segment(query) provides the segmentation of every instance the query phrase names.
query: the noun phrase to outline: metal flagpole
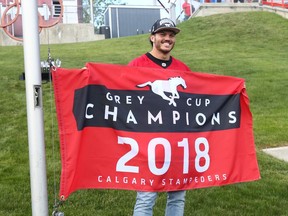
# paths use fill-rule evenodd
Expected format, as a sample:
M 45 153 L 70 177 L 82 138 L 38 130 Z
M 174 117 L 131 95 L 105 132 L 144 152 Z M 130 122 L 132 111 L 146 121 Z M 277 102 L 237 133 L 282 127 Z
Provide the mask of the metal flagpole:
M 44 136 L 42 97 L 41 75 L 40 66 L 40 54 L 38 28 L 38 17 L 37 0 L 21 0 L 22 10 L 23 36 L 24 53 L 25 75 L 26 98 L 28 129 L 29 153 L 30 175 L 32 210 L 32 216 L 48 216 L 48 206 L 47 187 L 46 164 Z

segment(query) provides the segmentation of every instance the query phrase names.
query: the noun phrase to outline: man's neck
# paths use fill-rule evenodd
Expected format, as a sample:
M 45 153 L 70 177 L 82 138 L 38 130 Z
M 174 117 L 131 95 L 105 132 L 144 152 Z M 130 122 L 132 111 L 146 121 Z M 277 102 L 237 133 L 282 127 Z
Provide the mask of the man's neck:
M 151 53 L 150 54 L 156 58 L 162 60 L 166 61 L 170 59 L 170 52 L 168 53 L 156 52 L 158 51 L 153 50 L 149 52 Z

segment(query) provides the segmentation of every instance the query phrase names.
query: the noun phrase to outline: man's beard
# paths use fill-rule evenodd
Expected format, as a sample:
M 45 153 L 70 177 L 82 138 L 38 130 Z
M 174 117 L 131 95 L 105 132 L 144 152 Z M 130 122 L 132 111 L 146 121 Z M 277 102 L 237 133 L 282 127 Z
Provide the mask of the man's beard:
M 174 47 L 175 43 L 172 45 L 170 49 L 165 49 L 161 48 L 161 47 L 163 43 L 158 43 L 160 44 L 156 44 L 156 46 L 157 50 L 163 53 L 163 54 L 167 54 L 171 52 Z

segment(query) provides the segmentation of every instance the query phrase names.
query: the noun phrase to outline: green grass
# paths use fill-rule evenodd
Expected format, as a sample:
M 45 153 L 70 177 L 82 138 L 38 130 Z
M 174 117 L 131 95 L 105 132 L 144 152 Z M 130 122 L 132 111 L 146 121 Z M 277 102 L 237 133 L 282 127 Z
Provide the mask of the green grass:
M 272 13 L 264 12 L 247 12 L 212 16 L 208 17 L 195 18 L 179 25 L 182 31 L 177 37 L 177 43 L 172 55 L 187 63 L 192 70 L 233 76 L 245 78 L 254 122 L 254 130 L 257 153 L 262 179 L 258 181 L 220 187 L 192 190 L 187 192 L 185 215 L 202 216 L 218 215 L 239 216 L 262 215 L 273 216 L 288 215 L 288 164 L 264 154 L 261 149 L 268 147 L 272 147 L 288 145 L 288 114 L 287 110 L 288 68 L 287 60 L 288 46 L 288 20 Z M 0 117 L 0 215 L 19 216 L 31 215 L 31 202 L 26 111 L 25 88 L 25 83 L 18 78 L 24 69 L 23 46 L 18 46 L 0 47 L 0 88 L 1 94 Z M 101 62 L 119 64 L 126 64 L 132 59 L 151 49 L 147 35 L 136 36 L 85 43 L 54 45 L 50 45 L 51 53 L 54 58 L 61 58 L 63 68 L 82 68 L 86 62 Z M 110 190 L 81 190 L 72 194 L 61 208 L 65 215 L 127 216 L 132 214 L 136 194 L 132 191 Z M 57 194 L 59 188 L 60 166 L 59 143 L 53 95 L 50 83 L 43 83 L 44 114 L 45 124 L 45 136 L 49 201 L 49 210 L 51 215 L 54 202 L 54 169 L 56 173 L 56 186 Z M 155 216 L 162 215 L 165 207 L 166 195 L 161 193 L 155 208 Z M 40 45 L 41 60 L 47 59 L 48 45 Z

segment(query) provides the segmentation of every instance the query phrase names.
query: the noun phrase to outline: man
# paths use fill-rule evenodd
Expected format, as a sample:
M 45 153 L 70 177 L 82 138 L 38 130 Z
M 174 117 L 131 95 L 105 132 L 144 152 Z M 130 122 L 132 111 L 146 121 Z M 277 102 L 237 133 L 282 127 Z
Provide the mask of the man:
M 192 10 L 190 3 L 188 3 L 188 0 L 185 0 L 183 4 L 182 3 L 182 8 L 184 12 L 184 21 L 188 20 L 192 13 L 191 9 Z
M 185 71 L 190 71 L 187 65 L 182 62 L 176 58 L 172 57 L 170 53 L 173 48 L 175 44 L 176 36 L 180 31 L 180 29 L 176 27 L 173 21 L 167 18 L 156 20 L 151 29 L 150 42 L 152 46 L 152 50 L 131 61 L 128 65 L 130 66 L 151 67 L 156 68 L 171 69 Z M 134 207 L 134 216 L 153 216 L 153 209 L 157 196 L 157 192 L 142 192 L 138 191 L 137 194 L 136 203 Z M 185 196 L 185 191 L 172 191 L 167 193 L 167 201 L 165 215 L 168 216 L 180 216 L 184 214 Z

